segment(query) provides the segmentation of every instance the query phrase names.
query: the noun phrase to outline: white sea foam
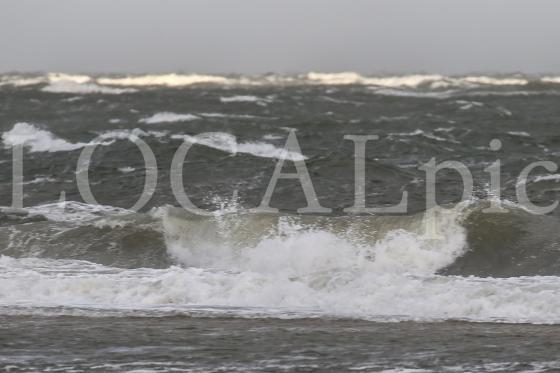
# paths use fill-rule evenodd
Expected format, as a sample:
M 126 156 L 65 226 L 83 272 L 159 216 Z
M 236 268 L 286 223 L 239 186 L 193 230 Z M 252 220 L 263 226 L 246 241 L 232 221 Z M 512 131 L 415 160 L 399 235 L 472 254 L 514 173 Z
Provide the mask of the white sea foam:
M 171 138 L 184 140 L 227 152 L 234 154 L 239 153 L 243 153 L 265 158 L 273 158 L 295 160 L 303 160 L 307 158 L 301 154 L 285 150 L 268 143 L 260 142 L 244 142 L 238 143 L 235 136 L 228 133 L 218 132 L 209 132 L 198 136 L 184 135 L 172 135 Z
M 68 102 L 75 102 L 83 99 L 83 97 L 81 96 L 75 96 L 67 98 L 66 98 L 61 101 Z
M 470 75 L 464 76 L 445 76 L 437 74 L 419 74 L 384 76 L 364 75 L 353 72 L 327 73 L 312 72 L 302 75 L 275 75 L 235 76 L 192 74 L 166 74 L 111 76 L 102 76 L 96 77 L 85 75 L 74 75 L 58 73 L 52 73 L 40 76 L 12 75 L 5 75 L 0 77 L 0 85 L 27 86 L 48 83 L 43 89 L 48 92 L 102 93 L 113 94 L 133 92 L 132 88 L 153 87 L 184 87 L 199 84 L 234 85 L 243 86 L 308 85 L 348 85 L 352 84 L 406 90 L 418 90 L 468 89 L 507 86 L 526 86 L 531 82 L 560 83 L 560 77 L 555 76 L 535 77 L 517 75 L 503 76 Z M 126 91 L 120 90 L 116 86 L 125 87 Z M 259 100 L 258 103 L 263 104 L 267 101 Z
M 262 117 L 246 114 L 236 114 L 216 113 L 198 113 L 196 114 L 206 118 L 224 118 L 245 119 L 256 119 L 254 118 L 263 119 L 273 119 L 275 118 L 267 117 Z
M 456 141 L 457 140 L 444 138 L 433 134 L 434 133 L 427 132 L 420 129 L 417 129 L 411 132 L 393 133 L 388 133 L 389 137 L 401 137 L 420 136 L 434 140 L 444 142 L 448 142 L 459 143 Z
M 61 73 L 49 73 L 47 76 L 48 81 L 52 83 L 63 82 L 71 82 L 79 84 L 87 83 L 91 81 L 92 79 L 90 76 L 86 75 L 67 74 Z
M 399 115 L 401 116 L 381 116 L 375 119 L 376 124 L 377 123 L 390 122 L 394 122 L 405 121 L 409 119 L 410 119 L 410 117 L 403 115 Z
M 556 181 L 560 180 L 560 174 L 553 174 L 549 175 L 537 176 L 533 179 L 533 182 L 548 181 Z
M 41 89 L 45 92 L 56 93 L 92 94 L 118 94 L 135 92 L 136 90 L 128 88 L 121 89 L 123 88 L 104 87 L 96 84 L 95 79 L 87 75 L 74 75 L 59 73 L 48 73 L 46 79 L 47 83 L 50 83 Z
M 181 114 L 170 112 L 160 112 L 148 117 L 139 120 L 140 123 L 150 124 L 165 123 L 179 122 L 190 121 L 195 120 L 200 118 L 195 115 L 191 114 Z
M 270 99 L 266 98 L 259 97 L 251 95 L 236 95 L 234 96 L 220 97 L 220 102 L 225 103 L 240 103 L 238 102 L 247 103 L 255 103 L 261 105 L 266 105 L 269 101 L 270 103 Z
M 329 85 L 345 85 L 352 84 L 367 85 L 388 88 L 403 88 L 412 89 L 422 87 L 436 90 L 450 88 L 471 88 L 483 86 L 507 86 L 526 85 L 530 82 L 527 78 L 515 77 L 466 76 L 459 77 L 436 75 L 438 74 L 420 74 L 396 76 L 364 76 L 354 72 L 336 73 L 312 73 L 307 74 L 307 79 L 312 82 Z M 396 95 L 399 91 L 379 91 L 379 93 L 391 93 Z
M 334 85 L 362 84 L 367 85 L 374 85 L 393 88 L 404 87 L 414 88 L 420 85 L 443 80 L 445 78 L 440 75 L 411 75 L 399 76 L 377 77 L 366 77 L 354 72 L 332 73 L 323 73 L 309 72 L 306 76 L 309 81 L 321 84 Z
M 57 181 L 57 179 L 49 177 L 37 177 L 29 181 L 22 183 L 27 185 L 32 184 L 41 184 L 55 182 Z
M 112 78 L 106 77 L 97 79 L 98 83 L 103 85 L 124 86 L 163 86 L 174 87 L 187 86 L 195 84 L 226 84 L 230 82 L 230 79 L 222 76 L 190 74 L 191 75 L 171 74 L 163 74 L 161 75 L 148 75 L 138 76 L 116 77 Z
M 46 78 L 42 76 L 30 76 L 10 75 L 0 77 L 0 86 L 8 85 L 16 87 L 23 87 L 41 84 L 46 82 Z
M 547 83 L 551 83 L 560 84 L 560 77 L 558 76 L 547 76 L 549 77 L 545 77 L 541 78 L 541 81 Z
M 474 90 L 472 91 L 464 92 L 465 96 L 477 97 L 500 96 L 506 97 L 525 96 L 532 96 L 543 95 L 556 96 L 560 95 L 560 91 L 556 91 L 548 90 L 550 91 L 536 90 L 482 90 Z
M 81 315 L 95 315 L 110 311 L 116 314 L 156 315 L 160 313 L 187 314 L 198 313 L 214 315 L 222 313 L 244 316 L 295 317 L 327 315 L 388 321 L 460 319 L 470 321 L 560 323 L 560 299 L 554 295 L 560 291 L 560 277 L 479 278 L 434 275 L 436 270 L 452 262 L 463 253 L 466 239 L 464 230 L 458 223 L 453 212 L 441 216 L 444 238 L 440 241 L 427 240 L 414 230 L 394 229 L 368 244 L 353 242 L 350 238 L 324 230 L 305 229 L 295 222 L 281 221 L 277 233 L 262 237 L 250 245 L 238 246 L 217 237 L 213 242 L 196 240 L 188 226 L 193 222 L 166 218 L 164 224 L 169 253 L 185 265 L 161 269 L 124 269 L 104 266 L 83 261 L 0 257 L 0 313 L 29 313 L 64 314 L 74 306 Z M 219 224 L 207 237 L 220 236 L 222 231 Z
M 279 135 L 273 134 L 267 134 L 262 137 L 264 141 L 265 140 L 278 140 L 283 138 L 284 137 Z
M 118 171 L 124 174 L 125 174 L 135 171 L 136 169 L 132 167 L 120 167 L 122 168 L 118 168 Z
M 484 105 L 483 103 L 476 101 L 456 100 L 455 103 L 456 103 L 461 106 L 458 108 L 461 110 L 469 110 L 475 107 L 483 107 Z
M 23 122 L 15 124 L 12 129 L 3 133 L 2 136 L 3 145 L 8 148 L 17 145 L 22 145 L 27 148 L 29 152 L 53 152 L 70 151 L 82 148 L 89 145 L 100 145 L 107 146 L 112 144 L 116 140 L 125 140 L 130 139 L 134 136 L 141 137 L 146 137 L 150 136 L 160 138 L 168 135 L 167 131 L 146 131 L 137 128 L 131 129 L 113 130 L 99 133 L 97 140 L 93 140 L 87 143 L 83 142 L 73 143 L 58 137 L 49 131 L 41 128 L 36 125 Z
M 404 89 L 393 88 L 389 88 L 369 87 L 370 91 L 377 95 L 387 96 L 402 97 L 414 97 L 419 98 L 442 99 L 446 99 L 452 96 L 458 92 L 456 90 L 434 91 L 423 91 Z
M 40 215 L 45 217 L 49 220 L 59 222 L 77 223 L 77 224 L 97 219 L 101 217 L 120 215 L 130 213 L 130 211 L 124 209 L 111 206 L 101 205 L 93 205 L 72 201 L 66 201 L 64 202 L 50 203 L 28 207 L 23 209 L 31 215 Z
M 98 134 L 98 138 L 102 140 L 126 140 L 130 139 L 134 137 L 151 137 L 161 138 L 168 135 L 168 131 L 147 131 L 137 128 L 132 129 L 121 129 L 106 131 Z
M 81 148 L 87 145 L 87 143 L 71 143 L 63 139 L 57 137 L 49 131 L 41 129 L 35 125 L 23 122 L 16 123 L 12 129 L 3 133 L 2 136 L 3 143 L 5 147 L 11 147 L 17 145 L 22 145 L 29 148 L 29 152 L 48 152 L 69 151 Z
M 506 108 L 501 106 L 498 106 L 494 109 L 502 116 L 510 117 L 514 114 L 511 111 Z
M 521 137 L 531 137 L 531 136 L 528 132 L 524 131 L 508 131 L 507 133 L 512 136 Z
M 135 89 L 127 88 L 122 88 L 106 87 L 93 83 L 80 83 L 75 81 L 69 80 L 59 80 L 54 82 L 53 82 L 43 88 L 42 87 L 42 91 L 52 93 L 61 93 L 84 94 L 116 94 L 131 93 L 136 91 Z
M 473 84 L 482 85 L 492 85 L 496 86 L 511 85 L 525 85 L 529 83 L 528 79 L 523 78 L 507 77 L 500 77 L 478 76 L 465 76 L 467 77 L 457 78 L 460 81 Z

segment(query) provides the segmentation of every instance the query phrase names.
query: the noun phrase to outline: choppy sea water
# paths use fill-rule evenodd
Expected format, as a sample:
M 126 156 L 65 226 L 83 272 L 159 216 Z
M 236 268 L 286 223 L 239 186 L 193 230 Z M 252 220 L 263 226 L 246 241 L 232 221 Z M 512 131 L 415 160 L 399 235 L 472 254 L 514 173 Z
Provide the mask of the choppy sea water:
M 558 208 L 547 215 L 535 215 L 518 203 L 516 192 L 522 170 L 534 161 L 558 162 L 560 151 L 560 78 L 552 76 L 460 76 L 418 75 L 386 77 L 313 73 L 296 76 L 209 76 L 205 75 L 97 76 L 54 74 L 0 76 L 0 166 L 0 309 L 0 363 L 8 371 L 173 371 L 505 371 L 542 371 L 560 369 L 555 340 L 560 322 L 560 265 Z M 270 203 L 279 213 L 251 213 L 261 202 L 278 161 L 285 158 L 305 160 L 320 204 L 333 212 L 310 215 L 296 214 L 307 202 L 298 180 L 280 179 Z M 474 194 L 463 202 L 461 177 L 453 170 L 438 171 L 437 200 L 444 207 L 435 214 L 442 239 L 425 237 L 426 174 L 420 167 L 431 160 L 464 162 L 474 177 Z M 407 214 L 350 215 L 343 210 L 354 205 L 354 145 L 344 135 L 378 135 L 366 147 L 366 199 L 368 207 L 396 205 L 408 193 Z M 558 200 L 560 174 L 539 167 L 522 183 L 532 203 L 544 207 Z M 171 187 L 171 166 L 179 145 L 196 139 L 183 165 L 183 186 L 194 205 L 214 212 L 205 217 L 180 209 Z M 149 146 L 157 163 L 157 187 L 147 204 L 138 212 L 130 211 L 145 187 L 146 166 L 134 139 L 139 138 Z M 85 203 L 76 183 L 78 157 L 91 144 L 97 145 L 89 166 L 89 184 L 98 204 Z M 23 173 L 24 208 L 12 208 L 13 148 L 24 146 Z M 490 187 L 490 174 L 484 170 L 500 159 L 500 202 Z M 283 149 L 290 132 L 296 134 L 301 153 L 287 155 Z M 491 202 L 498 203 L 502 212 L 485 213 Z M 488 146 L 493 138 L 502 141 L 499 151 Z M 285 172 L 294 172 L 286 159 Z

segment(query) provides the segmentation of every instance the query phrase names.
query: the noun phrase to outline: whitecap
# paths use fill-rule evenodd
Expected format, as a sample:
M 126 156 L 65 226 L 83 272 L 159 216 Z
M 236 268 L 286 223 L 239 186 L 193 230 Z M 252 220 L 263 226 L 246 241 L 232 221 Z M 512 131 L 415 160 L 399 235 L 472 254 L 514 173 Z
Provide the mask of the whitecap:
M 541 81 L 547 83 L 549 83 L 560 84 L 560 77 L 558 76 L 553 76 L 555 77 L 549 76 L 547 77 L 545 77 L 541 78 Z
M 37 177 L 32 180 L 22 183 L 26 185 L 33 184 L 40 184 L 56 182 L 57 180 L 57 179 L 49 177 Z
M 274 117 L 269 117 L 259 116 L 247 114 L 243 114 L 223 113 L 199 113 L 195 114 L 206 118 L 222 118 L 243 119 L 261 119 L 266 120 L 277 119 Z
M 59 222 L 66 222 L 79 224 L 106 216 L 121 215 L 131 213 L 131 211 L 113 206 L 101 205 L 94 205 L 73 201 L 65 201 L 63 202 L 57 202 L 38 205 L 25 208 L 24 211 L 28 212 L 31 215 L 38 215 L 43 216 L 49 220 Z
M 530 82 L 525 78 L 507 77 L 500 77 L 478 76 L 467 76 L 465 77 L 459 78 L 460 81 L 473 84 L 482 85 L 492 85 L 496 86 L 511 85 L 526 85 Z
M 258 157 L 267 158 L 287 159 L 296 161 L 308 158 L 299 153 L 288 151 L 283 148 L 280 148 L 268 143 L 260 142 L 244 142 L 238 143 L 235 136 L 228 133 L 218 132 L 208 132 L 197 136 L 185 135 L 172 135 L 171 138 L 176 139 L 180 139 L 234 154 L 241 153 L 250 154 Z
M 135 168 L 131 167 L 120 167 L 122 168 L 118 168 L 118 171 L 124 174 L 130 173 L 136 170 Z
M 195 120 L 200 118 L 195 115 L 191 114 L 182 114 L 170 112 L 159 112 L 149 117 L 143 118 L 138 121 L 141 123 L 149 124 L 166 123 L 179 122 L 190 121 Z
M 528 132 L 524 131 L 508 131 L 507 133 L 512 136 L 523 137 L 531 137 L 531 136 Z
M 552 174 L 550 175 L 538 176 L 534 178 L 533 182 L 548 181 L 555 180 L 553 181 L 560 180 L 560 174 Z
M 435 135 L 432 133 L 426 132 L 420 129 L 416 129 L 415 131 L 409 132 L 393 133 L 389 133 L 388 136 L 390 138 L 395 136 L 400 137 L 421 136 L 430 139 L 442 142 L 447 142 L 458 143 L 458 141 L 452 139 L 448 139 Z
M 49 131 L 41 129 L 35 125 L 23 122 L 20 122 L 15 124 L 12 129 L 3 133 L 2 136 L 3 143 L 5 147 L 11 147 L 17 145 L 22 145 L 29 148 L 29 152 L 47 152 L 70 151 L 81 148 L 87 145 L 87 143 L 71 143 L 63 139 L 57 137 Z
M 368 87 L 369 90 L 375 94 L 384 96 L 405 97 L 425 98 L 438 99 L 446 99 L 452 96 L 458 92 L 456 90 L 436 91 L 430 91 L 408 90 L 404 89 L 390 88 Z
M 71 82 L 79 84 L 87 83 L 91 81 L 92 79 L 90 76 L 86 75 L 71 74 L 57 73 L 48 73 L 47 78 L 50 83 L 65 82 Z
M 42 76 L 32 76 L 10 75 L 2 76 L 0 80 L 0 86 L 6 85 L 10 85 L 16 87 L 24 87 L 41 84 L 46 82 L 46 78 Z
M 105 85 L 122 86 L 161 86 L 174 87 L 187 86 L 195 84 L 226 84 L 231 81 L 223 76 L 191 74 L 187 75 L 177 74 L 162 74 L 160 75 L 145 75 L 121 77 L 115 77 L 111 78 L 107 77 L 101 77 L 97 79 L 97 83 Z
M 161 269 L 151 268 L 124 269 L 78 260 L 0 257 L 0 314 L 40 314 L 51 315 L 74 314 L 84 316 L 122 315 L 151 316 L 174 314 L 217 316 L 298 318 L 332 316 L 391 322 L 407 320 L 419 321 L 458 320 L 485 322 L 533 323 L 560 323 L 560 298 L 552 296 L 560 291 L 560 278 L 538 276 L 505 278 L 450 276 L 436 275 L 437 271 L 458 259 L 467 249 L 466 231 L 459 223 L 463 216 L 460 209 L 441 210 L 436 215 L 443 239 L 434 240 L 422 235 L 422 215 L 382 221 L 385 231 L 364 241 L 357 240 L 355 235 L 360 225 L 341 231 L 304 224 L 304 217 L 265 214 L 255 215 L 228 213 L 193 219 L 168 210 L 161 216 L 167 251 L 180 264 Z M 54 220 L 82 222 L 128 212 L 108 207 L 69 203 L 64 210 L 61 204 L 38 206 L 36 210 Z M 373 225 L 366 224 L 363 228 L 370 234 Z M 255 230 L 269 233 L 253 237 Z M 112 227 L 101 222 L 95 226 Z
M 395 88 L 402 87 L 415 88 L 421 85 L 442 80 L 445 78 L 440 75 L 421 75 L 421 74 L 397 76 L 377 77 L 367 77 L 354 72 L 330 73 L 321 73 L 311 72 L 306 75 L 306 77 L 309 81 L 321 84 L 334 85 L 343 85 L 354 84 L 371 85 Z
M 116 140 L 125 140 L 130 139 L 134 136 L 141 137 L 145 137 L 150 136 L 160 138 L 169 134 L 165 131 L 144 131 L 138 128 L 106 131 L 98 134 L 98 137 L 96 141 L 72 143 L 58 137 L 49 131 L 32 124 L 20 122 L 15 124 L 11 130 L 7 131 L 2 134 L 2 139 L 4 146 L 8 148 L 17 145 L 21 145 L 27 148 L 29 152 L 52 152 L 71 151 L 83 148 L 89 145 L 100 145 L 107 146 L 112 144 Z
M 107 131 L 100 133 L 99 134 L 98 138 L 102 140 L 128 140 L 134 137 L 146 137 L 153 136 L 151 137 L 161 138 L 168 135 L 168 131 L 145 131 L 138 128 L 132 129 L 119 129 Z
M 220 102 L 225 103 L 254 103 L 263 105 L 271 101 L 268 99 L 255 96 L 251 95 L 234 95 L 236 96 L 220 97 Z
M 61 93 L 84 94 L 115 94 L 132 93 L 137 91 L 129 88 L 122 88 L 104 87 L 94 83 L 80 83 L 75 81 L 69 80 L 59 80 L 53 82 L 46 86 L 42 88 L 42 91 L 52 93 Z

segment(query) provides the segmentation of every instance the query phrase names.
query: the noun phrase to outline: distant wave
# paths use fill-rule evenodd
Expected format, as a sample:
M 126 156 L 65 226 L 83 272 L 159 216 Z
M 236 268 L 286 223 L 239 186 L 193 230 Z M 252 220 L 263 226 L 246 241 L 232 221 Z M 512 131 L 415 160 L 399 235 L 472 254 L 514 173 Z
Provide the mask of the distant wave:
M 513 96 L 560 95 L 560 76 L 500 75 L 476 75 L 448 76 L 435 74 L 383 75 L 364 75 L 354 72 L 330 73 L 310 72 L 305 74 L 291 75 L 272 74 L 264 75 L 235 75 L 167 74 L 106 76 L 75 75 L 56 73 L 40 75 L 34 74 L 0 75 L 0 89 L 7 87 L 18 89 L 39 89 L 46 93 L 61 94 L 86 95 L 91 94 L 110 95 L 131 94 L 143 90 L 167 88 L 178 89 L 206 85 L 222 87 L 245 86 L 249 87 L 260 86 L 346 86 L 350 85 L 365 87 L 374 95 L 434 99 L 445 99 L 466 96 Z M 252 95 L 220 96 L 221 103 L 252 103 L 264 106 L 274 101 L 269 97 L 260 97 Z
M 95 83 L 92 77 L 85 75 L 74 75 L 55 73 L 47 74 L 48 85 L 42 88 L 43 92 L 58 93 L 89 94 L 95 93 L 104 94 L 115 94 L 130 93 L 136 91 L 133 89 L 123 89 L 101 86 Z
M 129 88 L 119 88 L 105 87 L 92 83 L 79 83 L 71 81 L 59 81 L 51 83 L 43 88 L 42 87 L 42 91 L 52 93 L 61 93 L 84 94 L 116 94 L 131 93 L 137 91 Z
M 491 86 L 526 85 L 531 81 L 527 78 L 515 77 L 470 76 L 461 76 L 457 77 L 437 75 L 425 75 L 421 74 L 397 76 L 377 77 L 364 76 L 353 72 L 345 73 L 310 73 L 306 75 L 309 80 L 318 82 L 322 84 L 335 85 L 345 85 L 354 84 L 367 85 L 391 88 L 416 88 L 424 86 L 433 89 L 437 89 L 455 87 L 471 87 L 485 85 Z
M 95 82 L 95 79 L 87 75 L 74 75 L 58 73 L 50 73 L 43 76 L 28 77 L 24 76 L 4 76 L 0 81 L 0 85 L 11 85 L 17 87 L 23 87 L 41 84 L 45 84 L 41 89 L 42 91 L 52 93 L 92 94 L 96 93 L 101 94 L 118 94 L 135 92 L 135 90 L 130 88 L 117 88 L 101 86 Z
M 381 77 L 369 77 L 363 76 L 354 72 L 336 73 L 317 73 L 311 72 L 306 76 L 309 81 L 328 85 L 347 85 L 351 84 L 372 85 L 395 88 L 396 87 L 417 87 L 424 84 L 443 81 L 445 78 L 440 75 L 412 75 Z
M 549 76 L 548 77 L 544 77 L 540 80 L 543 82 L 547 83 L 551 83 L 560 84 L 560 76 L 553 77 Z
M 65 82 L 71 82 L 75 83 L 80 84 L 88 83 L 92 81 L 91 77 L 87 75 L 68 74 L 58 73 L 48 73 L 47 78 L 48 82 L 52 83 Z
M 121 86 L 166 86 L 171 87 L 186 86 L 194 84 L 208 83 L 219 84 L 226 84 L 231 80 L 222 76 L 190 74 L 191 75 L 173 74 L 163 74 L 159 75 L 147 75 L 137 76 L 115 77 L 111 78 L 107 77 L 101 77 L 97 79 L 99 84 Z
M 46 79 L 43 77 L 19 75 L 6 75 L 0 77 L 0 87 L 3 86 L 24 87 L 36 85 L 45 83 Z

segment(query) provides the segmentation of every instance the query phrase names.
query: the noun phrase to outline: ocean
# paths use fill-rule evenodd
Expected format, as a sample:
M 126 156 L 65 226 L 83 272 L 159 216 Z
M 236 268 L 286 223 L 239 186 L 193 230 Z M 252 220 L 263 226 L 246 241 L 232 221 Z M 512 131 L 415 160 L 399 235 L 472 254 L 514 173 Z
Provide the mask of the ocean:
M 560 371 L 560 221 L 557 165 L 560 155 L 560 77 L 520 75 L 434 75 L 366 76 L 353 73 L 264 74 L 259 76 L 174 74 L 126 75 L 12 74 L 0 74 L 0 367 L 7 372 L 169 372 L 344 372 L 529 372 Z M 441 168 L 432 183 L 425 165 L 430 163 L 462 166 L 472 179 L 470 185 L 455 168 Z M 361 159 L 356 137 L 366 139 Z

